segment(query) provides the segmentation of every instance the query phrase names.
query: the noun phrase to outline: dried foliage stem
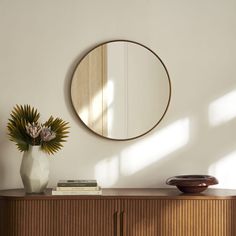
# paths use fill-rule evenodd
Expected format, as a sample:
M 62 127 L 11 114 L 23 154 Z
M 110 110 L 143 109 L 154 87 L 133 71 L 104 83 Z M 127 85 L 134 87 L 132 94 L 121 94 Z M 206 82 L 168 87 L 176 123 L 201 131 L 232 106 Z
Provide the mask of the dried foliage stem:
M 54 118 L 51 116 L 43 125 L 39 121 L 40 115 L 37 109 L 33 108 L 29 105 L 16 105 L 13 109 L 7 124 L 8 132 L 9 137 L 11 141 L 15 142 L 17 147 L 21 152 L 29 150 L 30 145 L 34 146 L 37 145 L 41 146 L 41 149 L 49 154 L 53 154 L 60 150 L 63 146 L 62 143 L 65 142 L 69 132 L 69 123 L 64 121 L 59 118 Z

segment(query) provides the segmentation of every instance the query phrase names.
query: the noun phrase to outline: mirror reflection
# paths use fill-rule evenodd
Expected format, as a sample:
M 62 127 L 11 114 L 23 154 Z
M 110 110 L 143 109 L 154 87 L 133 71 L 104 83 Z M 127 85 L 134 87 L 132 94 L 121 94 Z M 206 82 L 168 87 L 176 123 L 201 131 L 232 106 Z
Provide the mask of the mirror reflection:
M 110 139 L 121 140 L 132 139 L 143 135 L 151 130 L 161 121 L 167 110 L 170 100 L 171 89 L 169 76 L 165 66 L 161 60 L 156 54 L 146 47 L 140 44 L 129 41 L 112 41 L 97 46 L 84 56 L 77 66 L 72 78 L 71 89 L 71 97 L 73 106 L 78 116 L 85 125 L 94 132 L 99 135 Z

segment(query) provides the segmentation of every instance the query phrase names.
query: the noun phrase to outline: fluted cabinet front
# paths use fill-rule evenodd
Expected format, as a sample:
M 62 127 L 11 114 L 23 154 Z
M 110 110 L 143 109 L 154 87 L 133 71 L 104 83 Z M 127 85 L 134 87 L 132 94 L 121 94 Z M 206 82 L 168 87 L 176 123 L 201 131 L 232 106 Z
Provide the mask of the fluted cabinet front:
M 1 211 L 0 236 L 113 236 L 117 236 L 117 229 L 116 216 L 118 208 L 118 200 L 82 199 L 68 199 L 52 200 L 46 199 L 44 200 L 5 200 L 7 201 L 0 200 Z
M 8 190 L 0 192 L 0 236 L 236 236 L 236 190 L 229 197 L 226 190 L 224 196 L 222 191 L 213 190 L 211 195 L 180 195 L 177 190 L 127 190 L 104 190 L 104 195 L 100 196 L 52 196 L 50 192 L 43 195 L 25 195 L 23 190 Z M 138 195 L 139 191 L 144 195 Z
M 123 201 L 124 217 L 123 235 L 126 236 L 236 236 L 236 204 L 235 200 L 191 200 L 157 200 L 134 199 Z

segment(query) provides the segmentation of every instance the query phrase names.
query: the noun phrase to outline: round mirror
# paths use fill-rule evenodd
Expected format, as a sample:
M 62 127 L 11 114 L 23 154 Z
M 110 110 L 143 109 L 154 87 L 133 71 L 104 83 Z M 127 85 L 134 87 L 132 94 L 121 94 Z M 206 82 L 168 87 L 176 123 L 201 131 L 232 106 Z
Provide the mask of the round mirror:
M 89 51 L 80 61 L 76 67 L 72 78 L 71 87 L 71 98 L 74 109 L 81 120 L 88 128 L 97 134 L 106 138 L 117 140 L 126 140 L 136 138 L 145 134 L 151 130 L 161 121 L 165 114 L 169 105 L 171 93 L 171 88 L 170 79 L 166 67 L 158 56 L 152 51 L 145 46 L 135 42 L 123 40 L 117 40 L 101 44 Z

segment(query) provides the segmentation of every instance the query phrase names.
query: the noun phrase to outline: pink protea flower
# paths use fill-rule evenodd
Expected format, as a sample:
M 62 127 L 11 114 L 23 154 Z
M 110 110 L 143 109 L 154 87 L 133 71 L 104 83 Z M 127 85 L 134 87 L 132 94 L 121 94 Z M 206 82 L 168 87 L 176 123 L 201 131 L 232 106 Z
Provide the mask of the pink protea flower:
M 41 130 L 40 135 L 42 141 L 46 142 L 50 141 L 56 137 L 56 133 L 51 130 L 51 127 L 47 127 L 43 126 Z
M 20 152 L 28 152 L 31 146 L 40 146 L 41 150 L 48 154 L 54 154 L 58 151 L 63 147 L 62 143 L 65 142 L 69 132 L 69 123 L 65 121 L 60 118 L 53 118 L 52 116 L 44 123 L 39 122 L 40 114 L 37 109 L 28 105 L 16 105 L 13 109 L 8 120 L 7 128 L 8 130 L 9 139 L 15 143 Z
M 28 123 L 26 126 L 26 130 L 27 134 L 29 134 L 33 139 L 34 137 L 34 139 L 38 137 L 42 129 L 42 127 L 38 124 L 34 122 L 31 124 L 32 123 Z

